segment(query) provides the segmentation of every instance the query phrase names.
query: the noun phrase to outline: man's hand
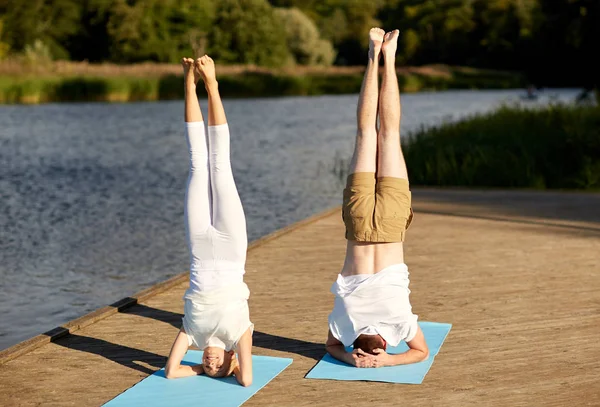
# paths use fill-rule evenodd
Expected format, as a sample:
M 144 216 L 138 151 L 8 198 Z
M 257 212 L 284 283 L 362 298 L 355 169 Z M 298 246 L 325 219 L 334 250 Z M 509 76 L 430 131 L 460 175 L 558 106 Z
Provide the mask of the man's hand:
M 393 366 L 392 360 L 392 356 L 388 354 L 385 350 L 379 348 L 372 351 L 376 354 L 373 358 L 372 356 L 373 362 L 373 367 L 378 367 Z
M 351 354 L 353 365 L 358 368 L 369 368 L 374 367 L 374 363 L 375 357 L 365 352 L 360 349 L 355 349 Z

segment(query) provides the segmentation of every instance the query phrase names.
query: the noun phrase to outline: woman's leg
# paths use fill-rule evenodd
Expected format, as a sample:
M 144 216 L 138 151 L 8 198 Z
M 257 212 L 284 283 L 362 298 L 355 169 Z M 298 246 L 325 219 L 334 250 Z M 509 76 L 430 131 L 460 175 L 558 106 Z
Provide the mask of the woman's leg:
M 402 152 L 400 140 L 400 127 L 401 111 L 400 98 L 397 78 L 396 73 L 395 62 L 398 34 L 398 29 L 386 34 L 382 50 L 384 58 L 384 71 L 382 79 L 382 85 L 380 93 L 379 108 L 380 127 L 378 138 L 378 152 L 377 177 L 391 177 L 408 179 L 407 169 Z
M 227 253 L 217 253 L 221 259 L 230 261 L 245 262 L 247 244 L 246 221 L 241 201 L 234 180 L 230 159 L 230 139 L 229 130 L 216 79 L 214 62 L 210 57 L 205 56 L 196 60 L 196 65 L 203 76 L 208 96 L 209 111 L 208 128 L 210 174 L 213 206 L 212 211 L 214 228 L 227 242 Z
M 194 59 L 184 58 L 182 64 L 184 68 L 185 94 L 185 110 L 186 132 L 190 160 L 184 212 L 186 232 L 191 258 L 192 268 L 195 262 L 199 262 L 206 258 L 205 248 L 207 232 L 211 226 L 211 203 L 208 160 L 205 129 L 202 115 L 196 93 L 196 84 L 200 77 L 194 68 Z
M 384 31 L 378 28 L 372 28 L 369 34 L 370 38 L 369 49 L 369 58 L 362 85 L 357 108 L 357 132 L 354 152 L 350 167 L 350 174 L 362 172 L 368 172 L 372 173 L 376 172 L 377 140 L 377 130 L 376 126 L 377 116 L 378 92 L 378 69 L 380 53 L 383 41 Z
M 190 164 L 184 211 L 186 231 L 192 262 L 192 268 L 194 262 L 203 257 L 200 251 L 204 244 L 206 233 L 211 225 L 208 161 L 204 123 L 196 93 L 196 84 L 199 79 L 199 74 L 195 71 L 194 60 L 189 58 L 183 58 L 181 62 L 184 70 L 185 106 L 184 117 L 186 125 L 186 136 L 189 150 Z M 191 366 L 181 365 L 181 361 L 189 347 L 189 338 L 182 327 L 172 346 L 165 369 L 166 378 L 175 378 L 195 375 L 203 373 L 201 365 Z

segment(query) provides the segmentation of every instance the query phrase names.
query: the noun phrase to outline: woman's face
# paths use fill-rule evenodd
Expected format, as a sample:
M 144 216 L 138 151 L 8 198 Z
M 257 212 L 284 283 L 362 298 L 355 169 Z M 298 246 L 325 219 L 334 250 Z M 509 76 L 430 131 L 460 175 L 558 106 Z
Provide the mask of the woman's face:
M 228 373 L 231 361 L 231 356 L 232 352 L 227 352 L 223 349 L 216 347 L 209 347 L 204 348 L 203 359 L 203 367 L 204 371 L 208 376 L 215 377 L 223 377 Z

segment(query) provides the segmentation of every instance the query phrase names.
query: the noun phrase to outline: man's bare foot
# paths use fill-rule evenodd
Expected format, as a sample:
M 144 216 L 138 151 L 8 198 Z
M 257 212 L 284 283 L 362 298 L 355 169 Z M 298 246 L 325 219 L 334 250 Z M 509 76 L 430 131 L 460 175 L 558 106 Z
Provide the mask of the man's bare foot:
M 201 76 L 204 82 L 206 87 L 212 86 L 217 84 L 215 68 L 214 61 L 207 55 L 202 56 L 204 57 L 198 58 L 195 62 L 195 67 L 198 72 Z
M 397 47 L 397 43 L 399 35 L 399 30 L 396 29 L 392 31 L 385 34 L 384 41 L 382 48 L 382 50 L 384 57 L 388 57 L 395 58 Z
M 385 31 L 380 28 L 371 28 L 369 35 L 369 57 L 373 58 L 378 56 L 381 50 L 384 39 Z
M 184 75 L 184 81 L 186 86 L 195 86 L 200 78 L 200 74 L 194 69 L 194 60 L 191 58 L 187 58 L 183 57 L 181 61 L 183 67 Z

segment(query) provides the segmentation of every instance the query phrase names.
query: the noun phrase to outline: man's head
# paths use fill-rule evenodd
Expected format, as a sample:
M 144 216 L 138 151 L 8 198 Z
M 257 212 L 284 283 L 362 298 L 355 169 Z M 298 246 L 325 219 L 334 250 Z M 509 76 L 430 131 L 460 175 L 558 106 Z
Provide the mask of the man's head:
M 355 349 L 360 349 L 366 353 L 374 354 L 373 349 L 381 349 L 385 350 L 387 345 L 385 340 L 379 335 L 374 335 L 360 334 L 356 339 L 353 345 Z
M 221 348 L 209 346 L 204 349 L 203 358 L 203 363 L 202 363 L 204 372 L 209 376 L 214 377 L 223 377 L 231 374 L 231 364 L 233 351 L 226 351 Z

